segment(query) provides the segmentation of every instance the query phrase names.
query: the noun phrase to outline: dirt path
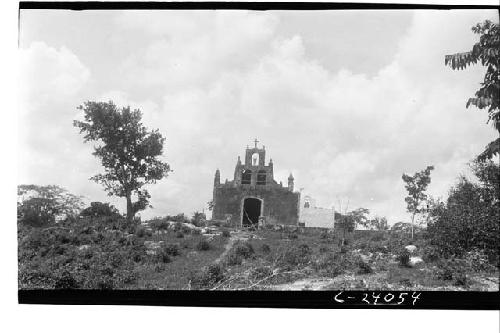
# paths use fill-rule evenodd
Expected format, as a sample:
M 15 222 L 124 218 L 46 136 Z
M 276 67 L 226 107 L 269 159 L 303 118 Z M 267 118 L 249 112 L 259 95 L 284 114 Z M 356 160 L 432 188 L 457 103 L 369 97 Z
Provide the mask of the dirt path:
M 243 231 L 237 231 L 233 233 L 232 233 L 227 243 L 223 252 L 214 262 L 216 264 L 220 263 L 227 255 L 233 246 L 237 241 L 243 241 L 248 239 L 249 238 L 249 234 L 247 232 Z

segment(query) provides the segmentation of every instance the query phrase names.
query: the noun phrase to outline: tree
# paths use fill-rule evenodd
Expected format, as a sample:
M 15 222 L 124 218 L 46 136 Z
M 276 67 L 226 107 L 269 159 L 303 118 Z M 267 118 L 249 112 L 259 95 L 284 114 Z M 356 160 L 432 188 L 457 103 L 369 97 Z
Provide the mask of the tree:
M 24 223 L 34 226 L 41 226 L 54 223 L 57 216 L 72 215 L 77 214 L 83 206 L 82 197 L 71 194 L 65 189 L 56 185 L 38 186 L 40 185 L 19 185 L 17 190 L 18 200 L 17 207 L 19 220 Z
M 428 227 L 428 233 L 432 244 L 438 248 L 443 255 L 461 255 L 468 251 L 475 249 L 484 250 L 494 261 L 498 261 L 498 245 L 500 241 L 500 165 L 491 161 L 483 162 L 476 161 L 470 167 L 479 181 L 473 182 L 462 176 L 458 182 L 450 191 L 448 198 L 445 202 L 435 201 L 431 206 L 430 213 L 432 217 Z
M 195 225 L 195 226 L 199 226 L 203 225 L 206 220 L 206 216 L 204 212 L 201 212 L 197 211 L 193 213 L 193 215 L 191 219 L 191 223 Z
M 335 212 L 335 224 L 334 228 L 340 230 L 342 237 L 341 245 L 344 245 L 347 234 L 354 231 L 357 225 L 366 225 L 367 219 L 367 214 L 369 214 L 369 210 L 365 208 L 359 208 L 353 211 L 343 214 Z
M 103 185 L 108 194 L 126 198 L 127 206 L 127 220 L 132 220 L 136 213 L 149 207 L 150 194 L 142 187 L 147 184 L 153 184 L 167 176 L 171 170 L 168 164 L 157 158 L 162 155 L 165 138 L 156 130 L 149 132 L 141 122 L 142 114 L 138 109 L 131 111 L 129 106 L 119 109 L 112 101 L 106 102 L 98 102 L 88 101 L 77 108 L 84 111 L 84 121 L 74 120 L 74 126 L 80 129 L 80 133 L 84 133 L 84 142 L 92 141 L 96 143 L 93 154 L 100 159 L 104 168 L 104 173 L 95 175 L 89 179 Z M 138 200 L 133 202 L 131 198 L 136 195 Z
M 117 209 L 112 205 L 108 203 L 96 202 L 91 202 L 90 206 L 84 209 L 80 214 L 80 216 L 85 217 L 99 217 L 106 216 L 119 217 L 120 215 Z
M 373 230 L 384 231 L 389 229 L 388 222 L 386 218 L 384 217 L 380 217 L 376 216 L 376 217 L 368 221 L 367 225 Z
M 434 167 L 432 166 L 427 166 L 426 169 L 416 173 L 412 176 L 407 175 L 403 173 L 402 178 L 405 183 L 405 187 L 409 195 L 405 199 L 407 206 L 407 211 L 412 214 L 411 225 L 411 237 L 413 240 L 414 232 L 414 220 L 416 215 L 421 213 L 425 211 L 426 207 L 422 207 L 422 205 L 425 201 L 427 199 L 427 195 L 424 193 L 431 181 L 430 174 Z
M 480 88 L 476 92 L 474 97 L 467 100 L 466 107 L 473 105 L 480 109 L 487 109 L 488 115 L 488 123 L 491 121 L 494 127 L 498 132 L 500 136 L 500 112 L 499 108 L 500 80 L 499 68 L 500 42 L 500 30 L 498 25 L 487 20 L 482 23 L 478 23 L 476 26 L 472 27 L 472 31 L 480 36 L 479 40 L 470 51 L 445 56 L 445 65 L 449 65 L 454 70 L 462 70 L 473 64 L 480 63 L 487 68 L 485 76 Z M 499 138 L 488 144 L 483 152 L 477 157 L 479 161 L 484 161 L 491 158 L 495 155 L 500 153 L 500 137 Z
M 348 213 L 347 215 L 350 216 L 353 221 L 355 226 L 361 225 L 362 226 L 367 227 L 369 222 L 367 215 L 369 214 L 369 210 L 365 208 L 358 208 Z

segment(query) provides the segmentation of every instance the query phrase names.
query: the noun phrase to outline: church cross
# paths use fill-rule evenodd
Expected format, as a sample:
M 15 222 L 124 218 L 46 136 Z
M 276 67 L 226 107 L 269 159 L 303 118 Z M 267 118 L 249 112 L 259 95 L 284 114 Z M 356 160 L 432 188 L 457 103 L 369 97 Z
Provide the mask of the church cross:
M 260 142 L 256 139 L 254 140 L 255 146 L 256 149 L 257 147 L 257 143 Z

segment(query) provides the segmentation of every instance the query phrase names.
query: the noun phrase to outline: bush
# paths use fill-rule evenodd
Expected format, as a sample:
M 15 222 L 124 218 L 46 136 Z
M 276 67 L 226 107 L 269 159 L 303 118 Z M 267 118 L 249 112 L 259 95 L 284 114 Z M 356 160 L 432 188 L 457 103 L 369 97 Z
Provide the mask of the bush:
M 358 263 L 358 273 L 361 274 L 369 274 L 373 273 L 373 270 L 370 265 L 362 260 L 359 260 Z
M 201 239 L 196 245 L 196 250 L 201 251 L 205 251 L 210 250 L 210 245 L 208 241 L 204 239 Z
M 261 245 L 260 249 L 262 253 L 267 255 L 268 254 L 271 252 L 271 249 L 269 245 L 264 243 L 264 244 Z
M 136 227 L 135 235 L 140 238 L 144 238 L 144 237 L 148 238 L 152 237 L 152 232 L 149 230 L 141 226 L 137 228 Z
M 154 262 L 159 263 L 167 263 L 171 262 L 171 260 L 170 256 L 165 249 L 159 249 L 161 250 L 157 251 L 156 252 L 153 258 L 154 258 Z
M 112 216 L 116 216 L 116 217 L 120 216 L 119 211 L 112 205 L 108 203 L 96 202 L 91 202 L 90 206 L 81 211 L 80 216 L 85 217 L 93 217 Z
M 432 245 L 436 246 L 444 256 L 462 256 L 467 252 L 480 249 L 485 251 L 489 258 L 495 261 L 498 259 L 498 245 L 500 241 L 500 196 L 500 165 L 492 161 L 482 163 L 474 162 L 470 168 L 480 182 L 474 182 L 462 176 L 457 184 L 451 188 L 448 199 L 444 202 L 433 202 L 430 211 L 431 221 L 428 226 L 428 232 Z
M 254 251 L 253 247 L 251 243 L 247 241 L 244 242 L 239 242 L 232 248 L 233 252 L 242 257 L 246 259 L 253 257 Z
M 152 230 L 157 231 L 166 231 L 169 229 L 170 225 L 171 224 L 167 221 L 163 219 L 156 219 L 154 220 L 153 220 L 148 223 Z
M 301 244 L 299 247 L 292 246 L 285 248 L 283 252 L 278 255 L 277 261 L 279 265 L 289 269 L 304 265 L 310 261 L 310 257 L 311 251 L 307 244 Z
M 485 272 L 494 270 L 494 266 L 489 263 L 489 259 L 487 254 L 483 251 L 477 249 L 467 252 L 464 256 L 464 260 L 467 268 L 474 272 Z
M 225 229 L 222 231 L 222 236 L 227 238 L 228 237 L 232 236 L 231 235 L 229 230 Z
M 244 259 L 248 259 L 252 257 L 254 253 L 253 246 L 247 241 L 243 242 L 239 242 L 234 245 L 229 252 L 225 260 L 225 263 L 230 266 L 241 265 Z
M 399 252 L 398 259 L 400 266 L 406 267 L 410 267 L 409 264 L 410 260 L 410 256 L 409 252 L 405 249 Z
M 203 268 L 200 272 L 191 273 L 189 279 L 190 285 L 192 289 L 208 289 L 215 285 L 218 282 L 224 279 L 224 272 L 223 267 L 217 264 L 213 264 Z
M 173 256 L 176 256 L 180 254 L 180 248 L 178 244 L 169 244 L 162 246 L 161 250 L 162 249 L 166 254 Z
M 442 280 L 453 281 L 453 284 L 457 286 L 467 286 L 467 278 L 465 270 L 466 264 L 465 260 L 462 260 L 453 258 L 449 260 L 441 260 L 438 264 L 438 275 L 437 273 L 438 278 Z
M 330 277 L 332 278 L 344 273 L 345 269 L 349 266 L 347 259 L 346 261 L 346 256 L 342 255 L 337 255 L 331 252 L 320 256 L 313 262 L 312 266 L 320 275 Z
M 229 266 L 241 265 L 243 261 L 243 257 L 240 255 L 239 255 L 234 252 L 230 251 L 227 255 L 226 260 L 225 258 L 225 263 Z
M 428 246 L 424 248 L 422 259 L 426 262 L 432 263 L 437 261 L 441 258 L 441 254 L 437 248 L 433 246 Z
M 262 279 L 272 275 L 273 272 L 271 268 L 266 266 L 259 266 L 255 268 L 254 268 L 251 273 L 251 277 L 254 279 Z

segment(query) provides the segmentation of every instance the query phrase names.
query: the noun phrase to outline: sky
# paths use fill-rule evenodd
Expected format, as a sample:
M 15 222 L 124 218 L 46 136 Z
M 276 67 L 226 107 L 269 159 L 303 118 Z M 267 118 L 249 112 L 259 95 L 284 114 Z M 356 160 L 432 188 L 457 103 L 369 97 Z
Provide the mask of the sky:
M 92 144 L 85 142 L 72 122 L 83 117 L 77 107 L 86 101 L 113 101 L 119 106 L 129 106 L 142 110 L 144 124 L 150 129 L 158 129 L 166 138 L 163 160 L 169 163 L 174 171 L 166 178 L 149 187 L 153 208 L 140 213 L 143 218 L 206 210 L 211 198 L 215 170 L 219 167 L 222 180 L 232 178 L 237 158 L 256 137 L 274 163 L 275 181 L 286 183 L 289 172 L 295 176 L 295 188 L 313 197 L 318 205 L 342 211 L 365 207 L 374 215 L 387 217 L 390 224 L 409 219 L 404 200 L 405 192 L 402 174 L 419 172 L 428 165 L 434 165 L 428 194 L 445 199 L 449 189 L 461 174 L 468 174 L 468 164 L 497 134 L 487 122 L 486 112 L 465 107 L 466 100 L 477 90 L 484 75 L 484 68 L 475 65 L 464 71 L 454 71 L 444 65 L 444 55 L 469 50 L 478 37 L 469 28 L 486 19 L 498 22 L 497 12 L 484 10 L 402 11 L 266 11 L 72 11 L 22 10 L 20 17 L 19 53 L 20 73 L 18 124 L 18 184 L 57 184 L 89 201 L 107 201 L 124 211 L 124 198 L 108 197 L 101 186 L 88 179 L 103 169 L 92 153 Z

